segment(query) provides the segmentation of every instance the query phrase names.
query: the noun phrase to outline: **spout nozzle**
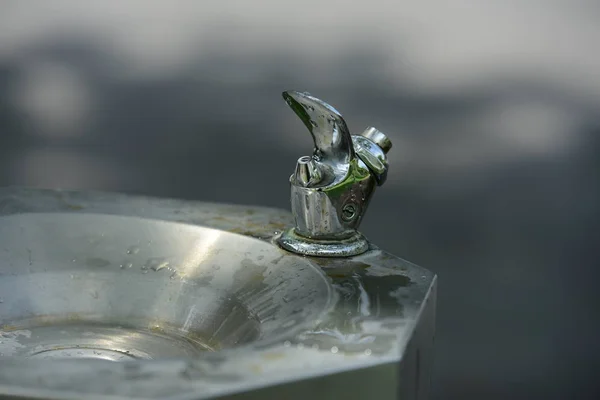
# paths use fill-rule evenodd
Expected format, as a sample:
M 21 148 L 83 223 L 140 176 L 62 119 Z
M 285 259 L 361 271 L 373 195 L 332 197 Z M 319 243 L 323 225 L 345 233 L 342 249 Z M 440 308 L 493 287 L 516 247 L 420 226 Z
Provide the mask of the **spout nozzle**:
M 301 186 L 306 187 L 314 185 L 321 181 L 321 174 L 319 169 L 314 160 L 311 157 L 305 156 L 298 159 L 294 176 L 295 182 Z

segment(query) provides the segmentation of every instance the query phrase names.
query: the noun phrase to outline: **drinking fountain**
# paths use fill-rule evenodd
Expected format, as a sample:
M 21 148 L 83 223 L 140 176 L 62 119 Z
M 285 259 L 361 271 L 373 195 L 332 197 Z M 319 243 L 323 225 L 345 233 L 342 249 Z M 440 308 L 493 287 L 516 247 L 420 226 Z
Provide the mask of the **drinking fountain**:
M 369 128 L 359 135 L 351 135 L 341 114 L 330 105 L 304 92 L 284 91 L 283 98 L 308 129 L 315 144 L 313 155 L 300 158 L 290 179 L 292 213 L 275 209 L 95 192 L 21 188 L 0 188 L 0 398 L 89 399 L 161 398 L 172 399 L 426 399 L 428 394 L 434 340 L 436 275 L 378 248 L 357 231 L 376 187 L 384 184 L 388 170 L 387 155 L 392 143 L 380 130 Z

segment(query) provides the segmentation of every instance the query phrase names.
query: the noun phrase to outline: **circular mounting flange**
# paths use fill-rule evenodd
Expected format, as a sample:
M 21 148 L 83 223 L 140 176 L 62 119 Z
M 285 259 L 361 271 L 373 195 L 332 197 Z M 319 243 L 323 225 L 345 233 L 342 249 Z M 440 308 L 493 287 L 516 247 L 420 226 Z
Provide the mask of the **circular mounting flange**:
M 295 233 L 294 228 L 291 228 L 283 233 L 280 237 L 276 239 L 277 243 L 286 250 L 296 253 L 309 256 L 330 257 L 348 257 L 364 253 L 368 250 L 369 244 L 366 238 L 360 232 L 355 232 L 350 238 L 338 240 L 315 240 L 306 238 Z

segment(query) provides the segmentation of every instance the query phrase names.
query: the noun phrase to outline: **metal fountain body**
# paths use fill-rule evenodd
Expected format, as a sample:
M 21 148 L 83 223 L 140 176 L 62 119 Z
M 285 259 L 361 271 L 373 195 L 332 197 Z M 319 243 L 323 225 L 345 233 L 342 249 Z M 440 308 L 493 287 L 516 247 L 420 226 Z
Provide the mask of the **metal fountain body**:
M 372 127 L 352 137 L 339 111 L 307 93 L 285 92 L 284 99 L 309 129 L 315 143 L 313 156 L 300 158 L 290 179 L 292 213 L 280 210 L 103 193 L 17 188 L 0 189 L 0 398 L 76 398 L 99 399 L 150 398 L 194 399 L 331 398 L 423 399 L 428 397 L 435 319 L 436 276 L 431 272 L 380 250 L 357 231 L 375 188 L 384 183 L 388 170 L 386 154 L 392 145 L 385 135 Z
M 307 93 L 291 92 L 284 92 L 283 96 L 288 104 L 299 117 L 311 133 L 315 147 L 312 157 L 304 156 L 298 160 L 294 174 L 290 177 L 291 189 L 291 206 L 296 226 L 283 234 L 278 243 L 285 249 L 306 255 L 316 256 L 339 257 L 356 255 L 365 252 L 368 248 L 368 241 L 357 230 L 376 186 L 384 183 L 388 169 L 386 153 L 391 147 L 391 143 L 384 134 L 373 128 L 368 128 L 361 136 L 351 136 L 345 122 L 340 113 L 331 106 Z

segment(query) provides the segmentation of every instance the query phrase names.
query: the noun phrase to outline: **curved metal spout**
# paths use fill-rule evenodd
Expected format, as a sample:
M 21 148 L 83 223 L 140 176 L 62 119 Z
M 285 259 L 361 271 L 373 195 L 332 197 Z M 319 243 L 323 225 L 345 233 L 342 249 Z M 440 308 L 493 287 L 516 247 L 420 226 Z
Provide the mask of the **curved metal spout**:
M 303 159 L 303 165 L 310 162 L 309 169 L 318 172 L 319 177 L 313 176 L 308 177 L 304 176 L 299 182 L 303 182 L 305 186 L 325 186 L 337 183 L 338 178 L 342 178 L 347 174 L 349 162 L 355 157 L 351 135 L 342 116 L 335 108 L 319 99 L 314 97 L 309 94 L 295 91 L 285 91 L 282 96 L 290 107 L 302 121 L 309 131 L 313 139 L 315 147 L 311 162 Z

